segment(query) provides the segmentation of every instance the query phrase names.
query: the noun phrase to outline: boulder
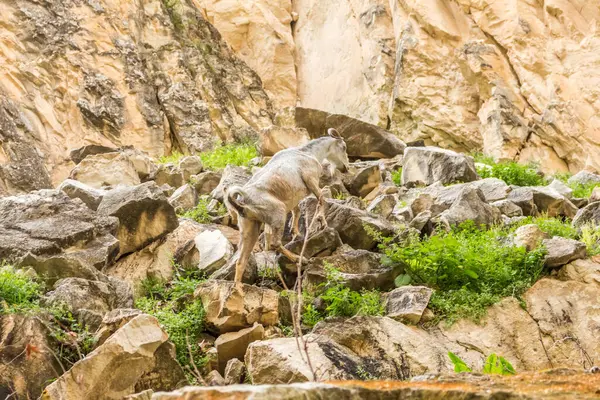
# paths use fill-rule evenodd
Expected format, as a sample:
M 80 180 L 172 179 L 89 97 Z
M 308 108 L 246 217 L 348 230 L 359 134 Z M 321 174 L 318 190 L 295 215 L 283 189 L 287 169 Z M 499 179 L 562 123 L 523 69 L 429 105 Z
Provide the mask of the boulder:
M 221 179 L 221 175 L 219 172 L 211 171 L 206 171 L 196 175 L 192 175 L 189 180 L 191 185 L 193 186 L 198 196 L 206 195 L 210 194 L 218 185 Z
M 306 246 L 303 257 L 307 259 L 314 257 L 323 257 L 331 255 L 338 247 L 342 245 L 342 242 L 338 233 L 333 227 L 329 227 L 318 231 L 310 236 L 306 242 Z M 289 274 L 295 276 L 297 272 L 297 263 L 293 262 L 283 255 L 278 259 L 278 261 L 284 275 Z M 299 255 L 304 244 L 304 238 L 299 238 L 285 245 L 284 247 L 293 253 Z
M 0 314 L 0 397 L 7 398 L 38 399 L 49 380 L 58 378 L 63 372 L 60 365 L 52 353 L 46 350 L 53 347 L 48 328 L 41 319 L 35 316 L 30 316 L 15 314 Z
M 418 231 L 421 232 L 425 229 L 432 217 L 432 212 L 428 210 L 419 213 L 410 221 L 409 226 L 409 227 Z
M 78 164 L 85 158 L 89 155 L 92 155 L 108 153 L 113 153 L 118 151 L 118 149 L 111 147 L 100 145 L 90 144 L 71 150 L 69 154 L 69 158 L 76 164 Z
M 509 200 L 501 200 L 490 203 L 490 205 L 499 209 L 502 214 L 508 217 L 514 217 L 523 215 L 523 210 L 517 205 L 513 202 Z
M 183 212 L 192 209 L 196 206 L 197 202 L 197 196 L 194 188 L 189 184 L 185 184 L 177 189 L 168 199 L 169 202 L 177 212 Z
M 487 204 L 481 190 L 473 187 L 465 186 L 461 191 L 459 195 L 450 208 L 440 214 L 440 220 L 449 225 L 459 225 L 464 222 L 469 221 L 473 221 L 477 226 L 481 225 L 490 226 L 499 221 L 500 217 L 498 210 Z
M 600 264 L 595 256 L 593 259 L 578 259 L 566 265 L 558 271 L 558 278 L 565 281 L 570 280 L 585 283 L 596 284 L 594 285 L 600 286 Z
M 305 128 L 286 127 L 274 125 L 263 129 L 259 133 L 259 141 L 258 145 L 261 156 L 272 156 L 280 151 L 288 148 L 300 146 L 307 143 L 311 138 Z
M 594 187 L 591 194 L 589 198 L 589 203 L 600 201 L 600 186 L 596 186 L 598 187 Z
M 226 264 L 228 260 L 232 257 L 234 250 L 233 246 L 225 236 L 218 230 L 205 230 L 197 235 L 194 240 L 196 249 L 198 250 L 199 258 L 198 269 L 208 275 L 213 273 Z
M 226 365 L 225 370 L 224 378 L 227 385 L 239 384 L 243 382 L 245 375 L 245 364 L 237 358 L 229 360 Z
M 245 357 L 246 367 L 254 385 L 274 384 L 300 382 L 307 382 L 313 379 L 311 371 L 299 352 L 295 338 L 277 338 L 268 340 L 252 342 L 248 348 Z M 358 378 L 358 374 L 352 374 L 352 368 L 356 369 L 361 364 L 358 356 L 348 351 L 342 346 L 323 336 L 309 335 L 305 336 L 308 351 L 314 371 L 319 371 L 318 380 L 342 380 Z
M 152 176 L 153 176 L 157 169 L 156 165 L 146 152 L 140 150 L 132 146 L 125 146 L 119 149 L 119 150 L 124 156 L 128 158 L 133 165 L 141 181 L 143 182 L 147 180 Z
M 115 237 L 117 230 L 118 222 L 116 218 L 95 213 L 79 199 L 71 199 L 65 193 L 55 190 L 41 190 L 24 195 L 0 198 L 0 259 L 9 261 L 17 266 L 26 265 L 34 267 L 39 274 L 44 274 L 50 284 L 63 277 L 76 276 L 92 279 L 98 274 L 97 270 L 111 264 L 118 252 L 119 243 Z
M 155 353 L 160 346 L 167 341 L 168 336 L 160 327 L 157 319 L 148 315 L 139 315 L 126 324 L 101 345 L 83 359 L 74 364 L 72 368 L 55 381 L 45 388 L 41 398 L 45 400 L 56 399 L 97 399 L 120 398 L 133 393 L 135 385 L 142 376 L 153 369 L 155 365 Z
M 390 158 L 403 153 L 405 146 L 403 142 L 390 132 L 380 127 L 345 115 L 335 114 L 330 114 L 324 111 L 301 107 L 296 107 L 296 126 L 306 128 L 311 138 L 316 138 L 325 135 L 328 128 L 335 128 L 344 139 L 347 145 L 347 154 L 352 157 L 371 158 Z
M 324 268 L 325 264 L 333 265 L 339 272 L 339 279 L 343 285 L 355 291 L 376 289 L 381 290 L 388 290 L 394 287 L 394 279 L 402 272 L 402 268 L 398 266 L 387 266 L 382 264 L 381 255 L 377 253 L 370 252 L 366 250 L 357 250 L 353 249 L 346 244 L 336 250 L 336 252 L 330 256 L 313 259 L 306 268 L 306 276 L 302 283 L 308 291 L 315 292 L 321 289 L 321 285 L 327 283 L 327 272 Z
M 238 287 L 231 281 L 215 280 L 210 280 L 200 284 L 194 294 L 194 298 L 200 298 L 206 312 L 206 322 L 211 330 L 218 333 L 226 333 L 253 326 L 255 322 L 266 326 L 276 325 L 278 321 L 278 295 L 275 291 L 244 284 Z
M 108 267 L 104 272 L 127 282 L 133 287 L 135 292 L 139 293 L 142 281 L 150 278 L 165 282 L 171 280 L 175 271 L 174 263 L 186 268 L 197 268 L 198 257 L 194 241 L 195 237 L 209 227 L 188 219 L 182 219 L 178 227 L 164 237 L 151 243 L 142 249 L 119 259 L 114 265 Z
M 183 369 L 177 361 L 176 354 L 176 347 L 172 342 L 168 341 L 161 344 L 154 353 L 154 367 L 149 371 L 142 375 L 136 382 L 134 392 L 140 392 L 145 390 L 164 391 L 172 390 L 186 385 L 188 381 Z
M 120 152 L 98 154 L 86 156 L 71 172 L 70 178 L 81 182 L 95 188 L 101 188 L 105 186 L 130 185 L 137 185 L 141 182 L 136 169 L 134 165 L 128 157 Z
M 80 198 L 86 206 L 93 210 L 96 210 L 100 203 L 106 191 L 101 189 L 97 189 L 87 185 L 79 181 L 71 179 L 67 179 L 60 184 L 57 189 L 65 193 L 71 198 Z
M 485 199 L 488 203 L 501 200 L 506 199 L 512 188 L 500 179 L 494 178 L 484 178 L 486 179 L 477 180 L 467 184 L 480 189 Z
M 532 251 L 542 243 L 542 241 L 549 236 L 541 230 L 537 225 L 533 224 L 528 224 L 520 227 L 515 230 L 514 234 L 513 243 L 517 246 L 521 246 L 525 247 L 527 251 Z
M 577 211 L 577 207 L 568 199 L 555 190 L 550 187 L 514 187 L 507 198 L 522 208 L 524 216 L 534 216 L 538 213 L 544 213 L 551 217 L 562 216 L 570 218 L 574 217 Z
M 204 379 L 206 383 L 207 386 L 222 386 L 226 385 L 226 382 L 218 370 L 213 370 L 208 373 Z
M 392 213 L 398 202 L 397 195 L 393 194 L 381 194 L 371 201 L 366 210 L 367 211 L 381 216 L 382 217 L 387 219 Z
M 166 184 L 174 188 L 177 188 L 183 185 L 184 183 L 183 175 L 180 169 L 175 165 L 171 163 L 165 164 L 160 164 L 155 172 L 152 177 L 156 184 L 160 186 Z
M 227 165 L 222 173 L 221 179 L 217 187 L 211 192 L 210 196 L 215 199 L 222 203 L 224 199 L 226 192 L 230 186 L 237 185 L 242 186 L 250 179 L 251 175 L 250 171 L 246 168 L 232 165 Z
M 263 340 L 264 336 L 264 327 L 256 322 L 252 327 L 246 328 L 236 332 L 230 332 L 222 334 L 216 339 L 215 344 L 218 356 L 218 371 L 225 376 L 226 367 L 230 361 L 234 359 L 243 360 L 247 349 L 251 343 L 259 340 Z
M 580 227 L 586 224 L 590 223 L 596 225 L 600 225 L 600 202 L 593 202 L 578 211 L 573 219 L 572 225 L 576 227 Z
M 361 197 L 365 197 L 376 188 L 379 186 L 382 181 L 380 169 L 378 165 L 372 165 L 360 169 L 355 172 L 352 171 L 345 176 L 344 183 L 348 191 L 353 195 Z
M 153 181 L 139 185 L 114 189 L 105 195 L 97 210 L 98 214 L 119 218 L 119 227 L 117 233 L 120 245 L 119 257 L 142 248 L 150 243 L 174 230 L 178 225 L 178 220 L 174 209 L 157 185 Z
M 403 161 L 402 178 L 402 184 L 407 187 L 422 186 L 427 186 L 437 182 L 444 184 L 460 182 L 470 182 L 478 179 L 473 160 L 472 158 L 452 151 L 434 147 L 410 147 L 405 150 Z
M 196 175 L 202 172 L 203 168 L 202 162 L 199 156 L 193 155 L 189 156 L 186 156 L 181 159 L 178 164 L 178 167 L 181 172 L 184 182 L 188 182 L 192 176 Z
M 572 197 L 573 190 L 568 186 L 564 183 L 558 179 L 553 179 L 553 181 L 547 186 L 549 187 L 568 199 L 571 199 Z
M 74 315 L 82 322 L 93 330 L 99 327 L 106 313 L 114 309 L 121 308 L 128 308 L 133 307 L 133 293 L 130 286 L 124 282 L 114 278 L 107 279 L 105 282 L 97 281 L 92 281 L 80 278 L 66 278 L 57 282 L 54 289 L 46 294 L 43 298 L 43 303 L 48 306 L 58 307 L 63 306 Z
M 582 170 L 568 179 L 568 184 L 578 184 L 583 185 L 592 183 L 596 183 L 600 184 L 600 175 L 584 170 Z
M 239 249 L 229 259 L 226 264 L 211 274 L 208 279 L 211 279 L 233 281 L 235 278 L 235 273 L 236 265 L 240 255 Z M 258 276 L 258 269 L 254 254 L 251 254 L 242 277 L 242 283 L 252 284 L 256 283 Z
M 386 310 L 386 316 L 398 321 L 414 324 L 419 323 L 432 295 L 432 289 L 422 286 L 405 286 L 394 289 L 387 294 L 385 306 Z
M 552 268 L 559 267 L 577 259 L 581 259 L 586 257 L 586 245 L 583 243 L 576 240 L 559 237 L 556 236 L 550 239 L 545 239 L 542 243 L 545 247 L 547 251 L 545 259 L 545 266 Z
M 118 308 L 110 311 L 104 315 L 101 326 L 99 327 L 94 336 L 97 341 L 96 346 L 103 344 L 108 338 L 127 323 L 137 316 L 142 314 L 141 310 L 130 308 Z
M 376 232 L 384 236 L 392 236 L 395 230 L 393 225 L 387 221 L 374 214 L 369 213 L 363 210 L 344 204 L 332 199 L 325 199 L 325 214 L 327 223 L 329 227 L 335 229 L 338 233 L 343 243 L 349 244 L 352 248 L 369 250 L 373 248 L 377 243 L 376 239 L 369 234 L 370 230 Z M 304 210 L 304 216 L 305 220 L 311 221 L 314 214 L 317 201 L 315 198 L 310 197 L 300 203 L 300 207 Z

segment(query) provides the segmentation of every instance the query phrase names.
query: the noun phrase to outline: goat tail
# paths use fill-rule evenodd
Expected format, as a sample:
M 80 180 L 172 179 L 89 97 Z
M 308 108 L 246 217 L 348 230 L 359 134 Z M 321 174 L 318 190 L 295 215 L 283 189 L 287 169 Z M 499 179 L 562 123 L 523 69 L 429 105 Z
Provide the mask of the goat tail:
M 228 189 L 226 197 L 226 204 L 232 207 L 237 213 L 243 217 L 245 212 L 245 206 L 244 204 L 247 198 L 247 196 L 240 186 L 233 186 Z

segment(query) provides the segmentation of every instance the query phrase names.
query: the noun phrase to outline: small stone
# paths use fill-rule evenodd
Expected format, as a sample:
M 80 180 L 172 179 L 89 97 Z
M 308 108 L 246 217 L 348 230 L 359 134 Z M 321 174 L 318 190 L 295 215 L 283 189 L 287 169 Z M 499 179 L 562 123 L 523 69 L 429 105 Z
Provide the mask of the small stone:
M 542 243 L 545 247 L 547 251 L 545 259 L 545 266 L 552 268 L 559 267 L 577 259 L 581 259 L 586 257 L 586 245 L 579 241 L 555 236 L 550 239 L 545 239 Z
M 264 338 L 264 327 L 256 322 L 252 327 L 243 329 L 237 332 L 232 332 L 221 334 L 214 343 L 217 350 L 218 358 L 218 369 L 220 373 L 225 373 L 226 366 L 231 359 L 243 359 L 246 351 L 250 343 Z
M 432 294 L 432 289 L 422 286 L 405 286 L 394 289 L 387 295 L 386 308 L 386 315 L 391 318 L 401 322 L 408 322 L 416 325 L 421 320 L 422 316 L 426 309 Z
M 178 166 L 181 173 L 183 177 L 184 182 L 189 182 L 191 175 L 196 175 L 203 171 L 203 167 L 202 162 L 199 156 L 191 155 L 193 156 L 187 156 L 182 158 L 179 162 Z
M 527 251 L 531 251 L 535 249 L 542 241 L 549 236 L 541 230 L 537 225 L 533 224 L 528 224 L 520 227 L 515 230 L 514 234 L 513 243 L 517 246 L 521 246 L 525 247 Z
M 198 269 L 208 275 L 209 275 L 216 271 L 227 263 L 234 253 L 234 248 L 230 241 L 225 237 L 221 231 L 217 230 L 206 230 L 197 235 L 194 241 L 199 254 L 199 258 Z
M 239 384 L 243 382 L 245 373 L 245 366 L 243 362 L 236 358 L 235 358 L 228 361 L 225 368 L 225 372 L 224 377 L 227 384 Z

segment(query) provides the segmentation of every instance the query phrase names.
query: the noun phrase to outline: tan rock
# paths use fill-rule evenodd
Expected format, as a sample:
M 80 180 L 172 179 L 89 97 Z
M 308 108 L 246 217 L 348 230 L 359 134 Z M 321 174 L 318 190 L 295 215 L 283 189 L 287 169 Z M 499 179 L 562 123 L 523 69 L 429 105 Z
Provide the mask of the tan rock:
M 566 265 L 558 271 L 558 277 L 563 280 L 571 280 L 583 283 L 590 283 L 600 285 L 600 264 L 598 258 L 595 257 L 591 259 L 582 259 L 576 260 Z
M 517 246 L 521 246 L 525 247 L 527 251 L 531 251 L 541 244 L 542 240 L 548 237 L 537 225 L 533 224 L 528 224 L 520 227 L 515 230 L 514 234 L 513 243 Z
M 86 184 L 94 188 L 100 188 L 104 186 L 129 185 L 138 185 L 140 181 L 137 171 L 134 165 L 128 157 L 118 152 L 86 156 L 71 172 L 70 178 Z
M 267 326 L 276 325 L 278 321 L 278 295 L 275 291 L 245 284 L 241 285 L 241 291 L 235 286 L 234 282 L 219 280 L 210 280 L 198 285 L 193 297 L 201 299 L 206 313 L 206 320 L 210 328 L 219 333 L 233 332 L 243 328 L 251 327 L 255 322 Z
M 310 138 L 306 129 L 302 128 L 272 126 L 259 131 L 259 147 L 260 153 L 264 156 L 271 156 L 281 150 L 302 145 L 308 142 Z
M 82 360 L 74 364 L 72 368 L 54 382 L 47 386 L 42 395 L 42 399 L 120 399 L 127 395 L 134 393 L 134 387 L 140 377 L 154 368 L 155 361 L 154 356 L 157 349 L 168 339 L 168 335 L 161 329 L 157 319 L 148 315 L 141 315 L 136 317 L 120 329 L 105 342 Z
M 230 332 L 220 335 L 215 342 L 215 346 L 218 354 L 218 370 L 225 376 L 226 367 L 230 361 L 234 359 L 243 360 L 248 346 L 253 342 L 264 339 L 264 329 L 262 325 L 258 324 L 254 324 L 252 327 L 243 329 L 237 332 Z

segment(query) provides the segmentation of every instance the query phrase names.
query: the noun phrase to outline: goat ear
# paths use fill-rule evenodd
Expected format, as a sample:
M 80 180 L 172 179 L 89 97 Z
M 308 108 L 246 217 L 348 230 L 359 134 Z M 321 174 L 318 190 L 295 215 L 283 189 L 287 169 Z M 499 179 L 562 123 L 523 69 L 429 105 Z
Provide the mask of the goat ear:
M 336 129 L 332 128 L 329 128 L 327 131 L 328 135 L 331 137 L 338 139 L 342 139 L 341 135 L 339 133 Z

